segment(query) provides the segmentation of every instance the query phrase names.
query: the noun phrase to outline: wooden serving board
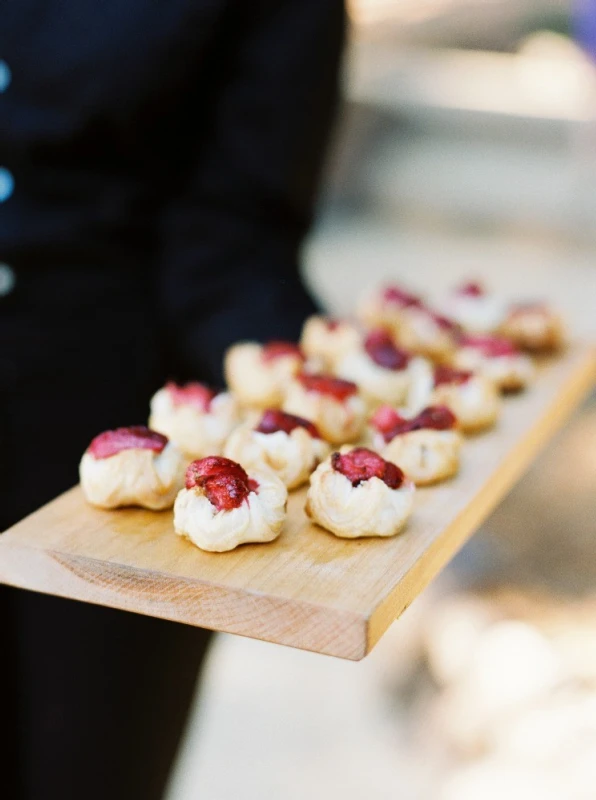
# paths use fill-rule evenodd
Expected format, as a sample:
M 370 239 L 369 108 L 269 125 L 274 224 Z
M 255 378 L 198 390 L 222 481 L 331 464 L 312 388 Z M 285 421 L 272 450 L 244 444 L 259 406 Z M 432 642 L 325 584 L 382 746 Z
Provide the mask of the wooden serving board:
M 542 365 L 535 385 L 528 392 L 506 399 L 500 424 L 494 431 L 466 440 L 460 474 L 450 482 L 418 491 L 414 514 L 404 534 L 391 539 L 341 540 L 308 522 L 303 511 L 304 489 L 291 495 L 287 524 L 278 541 L 265 545 L 246 545 L 226 554 L 206 554 L 173 533 L 172 513 L 129 509 L 112 512 L 93 509 L 86 504 L 77 486 L 19 523 L 0 537 L 0 582 L 33 590 L 279 643 L 353 660 L 361 659 L 369 652 L 390 624 L 414 599 L 475 530 L 529 464 L 542 444 L 556 431 L 594 384 L 596 364 L 593 348 L 576 345 L 560 357 Z

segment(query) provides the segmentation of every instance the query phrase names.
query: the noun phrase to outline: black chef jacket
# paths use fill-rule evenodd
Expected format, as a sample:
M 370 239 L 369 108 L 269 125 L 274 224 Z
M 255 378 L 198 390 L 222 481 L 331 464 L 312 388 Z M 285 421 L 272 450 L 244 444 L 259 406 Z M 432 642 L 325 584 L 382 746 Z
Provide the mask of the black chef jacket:
M 311 220 L 315 191 L 337 97 L 337 70 L 344 30 L 343 3 L 333 0 L 0 0 L 0 451 L 0 479 L 10 501 L 0 515 L 0 529 L 76 480 L 77 459 L 89 440 L 101 428 L 145 421 L 149 395 L 166 376 L 218 380 L 223 349 L 238 338 L 296 338 L 302 319 L 315 307 L 298 276 L 299 247 Z

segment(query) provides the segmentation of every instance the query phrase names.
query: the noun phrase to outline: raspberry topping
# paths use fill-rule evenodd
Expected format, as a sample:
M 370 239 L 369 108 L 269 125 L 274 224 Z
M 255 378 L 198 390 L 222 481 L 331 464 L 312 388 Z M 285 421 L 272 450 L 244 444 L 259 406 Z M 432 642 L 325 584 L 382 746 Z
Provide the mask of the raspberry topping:
M 397 489 L 403 484 L 405 477 L 401 469 L 392 463 L 384 460 L 381 456 L 366 448 L 356 448 L 343 455 L 336 451 L 331 458 L 332 468 L 347 477 L 353 486 L 357 486 L 373 477 L 381 479 L 389 488 Z
M 402 289 L 395 285 L 392 285 L 385 288 L 382 295 L 383 301 L 400 307 L 421 306 L 421 299 L 417 296 L 410 293 Z
M 358 390 L 357 385 L 353 382 L 333 377 L 328 375 L 302 373 L 298 375 L 298 379 L 306 391 L 329 395 L 340 401 L 344 401 L 353 395 L 357 394 Z
M 410 359 L 409 354 L 405 351 L 396 347 L 392 339 L 385 331 L 380 330 L 369 333 L 366 338 L 364 344 L 365 349 L 370 358 L 379 366 L 395 371 L 402 370 L 407 367 Z
M 461 370 L 445 365 L 439 365 L 435 367 L 434 378 L 434 383 L 435 387 L 445 384 L 454 384 L 461 385 L 469 381 L 473 374 L 471 371 L 465 370 Z
M 509 356 L 515 355 L 519 352 L 515 345 L 507 339 L 499 336 L 481 335 L 463 335 L 460 339 L 460 346 L 478 349 L 484 356 L 489 357 Z
M 444 316 L 425 306 L 425 312 L 435 323 L 439 328 L 447 332 L 457 332 L 458 326 L 455 322 Z
M 279 340 L 274 340 L 265 344 L 262 349 L 262 357 L 265 362 L 275 360 L 282 357 L 289 356 L 296 357 L 303 361 L 304 360 L 304 356 L 298 345 L 292 342 Z
M 93 439 L 88 449 L 89 453 L 97 459 L 104 459 L 129 449 L 146 449 L 160 454 L 168 442 L 167 437 L 144 426 L 140 425 L 120 428 L 103 432 Z
M 371 419 L 371 423 L 383 437 L 386 442 L 390 442 L 395 436 L 422 429 L 447 430 L 454 428 L 457 423 L 455 415 L 445 406 L 430 406 L 426 408 L 413 418 L 409 419 L 404 418 L 391 407 L 384 406 L 379 408 Z
M 193 461 L 187 468 L 185 480 L 185 485 L 188 490 L 197 487 L 203 488 L 208 499 L 218 511 L 236 509 L 247 499 L 249 494 L 258 490 L 258 483 L 250 478 L 244 469 L 237 463 L 229 459 L 218 456 L 209 456 L 202 459 Z
M 463 296 L 476 298 L 484 296 L 486 292 L 484 288 L 480 283 L 476 282 L 468 282 L 457 288 L 456 293 L 459 295 Z
M 259 433 L 270 434 L 279 431 L 283 431 L 288 434 L 296 428 L 301 427 L 307 430 L 313 438 L 321 438 L 317 428 L 313 423 L 303 418 L 279 410 L 269 409 L 264 412 L 259 424 L 255 429 Z
M 338 328 L 341 323 L 340 320 L 335 319 L 331 318 L 328 318 L 324 321 L 326 322 L 326 326 L 329 332 L 333 332 Z
M 166 388 L 174 406 L 189 405 L 195 407 L 204 412 L 209 412 L 211 403 L 217 392 L 204 384 L 197 382 L 190 382 L 184 385 L 179 385 L 174 382 L 168 382 Z

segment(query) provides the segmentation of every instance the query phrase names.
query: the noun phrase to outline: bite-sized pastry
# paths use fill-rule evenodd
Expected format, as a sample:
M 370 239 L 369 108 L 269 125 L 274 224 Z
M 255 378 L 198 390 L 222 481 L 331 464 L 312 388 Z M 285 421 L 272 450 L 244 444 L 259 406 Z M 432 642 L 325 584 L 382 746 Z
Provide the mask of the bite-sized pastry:
M 396 346 L 390 334 L 384 330 L 374 330 L 366 336 L 361 346 L 345 354 L 336 364 L 335 372 L 338 376 L 355 382 L 370 405 L 375 406 L 380 403 L 401 404 L 405 402 L 411 381 L 412 369 L 412 360 L 409 353 Z
M 339 320 L 327 317 L 315 315 L 307 319 L 304 325 L 300 342 L 301 349 L 307 358 L 320 361 L 325 368 L 331 369 L 339 358 L 346 353 L 359 347 L 361 340 L 361 335 L 355 326 L 344 320 Z
M 358 318 L 367 329 L 384 328 L 394 333 L 398 332 L 404 309 L 421 306 L 421 298 L 396 285 L 388 285 L 376 291 L 371 295 L 365 298 L 358 308 L 357 313 Z
M 431 405 L 443 405 L 448 407 L 455 415 L 462 430 L 467 433 L 477 432 L 493 426 L 497 420 L 500 411 L 501 403 L 498 390 L 493 381 L 483 375 L 466 370 L 461 370 L 445 365 L 440 365 L 435 368 L 434 377 L 434 389 L 431 396 Z
M 500 333 L 511 340 L 522 349 L 534 352 L 547 352 L 559 350 L 564 346 L 566 339 L 566 333 L 561 317 L 544 304 L 536 302 L 515 304 L 509 311 L 500 329 Z
M 86 499 L 92 505 L 109 509 L 124 506 L 138 506 L 158 510 L 171 507 L 179 490 L 183 484 L 186 459 L 174 444 L 168 441 L 167 437 L 144 426 L 133 426 L 106 431 L 94 438 L 82 458 L 79 469 L 81 486 Z
M 476 282 L 469 282 L 455 288 L 444 300 L 440 305 L 442 311 L 449 318 L 456 322 L 462 329 L 471 333 L 493 333 L 497 331 L 506 317 L 507 307 L 503 299 L 493 294 L 487 292 L 481 284 Z
M 454 350 L 456 336 L 459 330 L 458 326 L 454 322 L 425 305 L 420 304 L 404 309 L 397 333 L 397 340 L 400 345 L 411 352 L 427 357 L 435 361 L 443 361 L 448 359 Z
M 151 398 L 149 426 L 153 429 L 167 435 L 190 460 L 213 454 L 221 453 L 224 443 L 232 431 L 240 422 L 238 404 L 230 393 L 217 391 L 197 382 L 192 382 L 182 386 L 170 381 Z
M 302 370 L 305 361 L 303 353 L 295 343 L 281 341 L 272 341 L 264 345 L 253 342 L 243 342 L 233 345 L 226 353 L 224 365 L 226 380 L 232 392 L 241 405 L 258 408 L 279 407 L 283 401 L 285 385 L 292 377 Z
M 252 542 L 270 542 L 279 535 L 286 516 L 287 490 L 281 480 L 271 471 L 263 467 L 250 467 L 250 474 L 236 462 L 220 456 L 210 456 L 191 463 L 186 470 L 185 487 L 180 490 L 174 505 L 174 527 L 177 534 L 186 538 L 203 550 L 214 552 L 228 551 L 243 543 Z
M 342 538 L 368 537 L 372 536 L 387 537 L 395 535 L 402 530 L 412 511 L 415 489 L 413 482 L 406 477 L 400 468 L 368 449 L 343 447 L 319 465 L 311 477 L 306 502 L 305 511 L 313 521 Z
M 464 334 L 459 341 L 459 348 L 453 356 L 452 363 L 457 368 L 477 372 L 491 379 L 501 391 L 506 392 L 521 391 L 533 380 L 535 370 L 532 360 L 526 355 L 520 352 L 511 341 L 502 337 L 487 335 L 476 335 Z
M 274 409 L 269 409 L 264 412 L 257 426 L 243 425 L 232 433 L 225 446 L 224 455 L 248 468 L 253 465 L 264 464 L 275 472 L 288 489 L 294 489 L 307 481 L 312 471 L 329 453 L 330 447 L 321 437 L 315 425 L 303 418 Z
M 335 444 L 354 441 L 359 437 L 363 429 L 366 417 L 366 404 L 355 383 L 328 375 L 300 373 L 289 384 L 283 408 L 287 413 L 295 414 L 312 421 L 325 440 Z
M 398 465 L 416 485 L 429 485 L 451 477 L 458 472 L 462 438 L 457 429 L 457 418 L 446 406 L 431 406 L 425 409 L 414 417 L 406 418 L 389 406 L 381 406 L 371 419 L 370 424 L 374 432 L 373 439 L 374 447 L 388 460 Z

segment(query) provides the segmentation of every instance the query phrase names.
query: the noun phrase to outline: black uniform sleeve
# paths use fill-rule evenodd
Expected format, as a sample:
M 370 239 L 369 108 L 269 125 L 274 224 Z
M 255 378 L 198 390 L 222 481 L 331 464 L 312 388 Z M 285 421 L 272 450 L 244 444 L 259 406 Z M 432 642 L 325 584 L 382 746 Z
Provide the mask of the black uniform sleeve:
M 221 52 L 216 55 L 219 76 L 205 111 L 196 112 L 197 137 L 195 165 L 178 198 L 164 214 L 162 230 L 161 301 L 182 368 L 210 380 L 218 380 L 224 349 L 238 339 L 297 338 L 304 318 L 315 310 L 315 303 L 299 277 L 299 248 L 311 222 L 318 180 L 338 98 L 338 78 L 345 28 L 344 9 L 341 0 L 261 0 L 249 3 L 241 0 L 232 7 L 223 30 Z

